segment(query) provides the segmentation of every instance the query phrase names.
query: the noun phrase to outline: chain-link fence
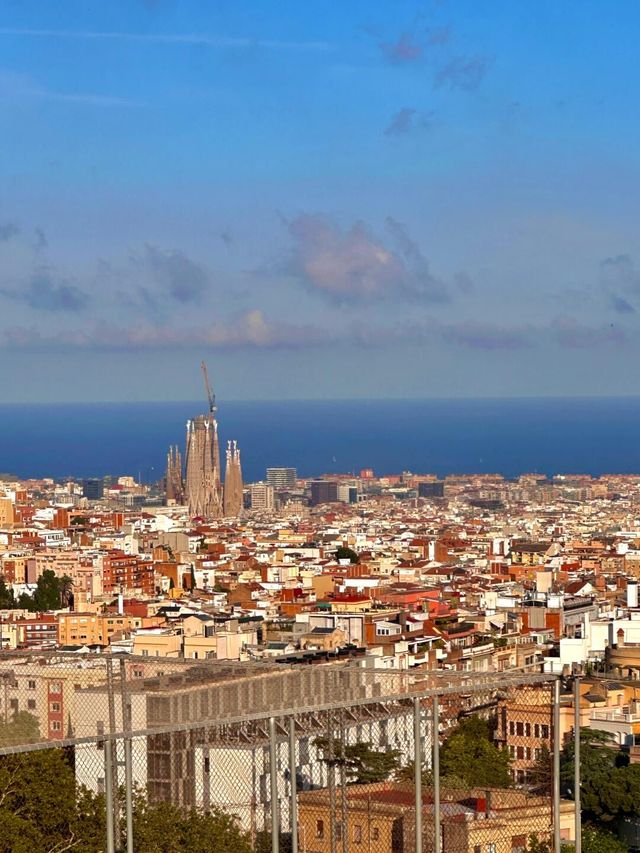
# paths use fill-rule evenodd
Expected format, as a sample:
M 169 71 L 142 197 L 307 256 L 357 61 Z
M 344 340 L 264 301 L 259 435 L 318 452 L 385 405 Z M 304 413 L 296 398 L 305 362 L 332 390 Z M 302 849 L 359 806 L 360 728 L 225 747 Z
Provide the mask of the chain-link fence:
M 574 838 L 574 803 L 560 798 L 556 777 L 562 734 L 559 721 L 559 681 L 540 673 L 466 673 L 391 671 L 350 664 L 302 665 L 252 664 L 52 653 L 48 655 L 7 655 L 0 658 L 0 851 L 90 851 L 156 853 L 180 850 L 293 853 L 518 853 L 535 849 L 553 851 Z

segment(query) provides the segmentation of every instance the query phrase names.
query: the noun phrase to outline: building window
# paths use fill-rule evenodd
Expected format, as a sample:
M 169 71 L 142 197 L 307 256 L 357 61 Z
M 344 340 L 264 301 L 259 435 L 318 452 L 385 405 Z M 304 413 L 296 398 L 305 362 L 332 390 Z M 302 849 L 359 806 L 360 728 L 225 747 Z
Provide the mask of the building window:
M 51 702 L 50 705 L 50 711 L 56 713 L 61 711 L 61 704 L 58 702 Z
M 487 853 L 497 853 L 497 849 L 496 844 L 497 843 L 491 842 L 487 844 Z
M 525 725 L 525 735 L 528 737 L 532 736 L 531 735 L 531 724 L 527 722 Z
M 56 731 L 57 732 L 61 731 L 62 727 L 62 725 L 60 721 L 52 721 L 51 726 L 52 731 Z
M 540 726 L 537 722 L 534 726 L 534 734 L 535 738 L 539 738 L 540 736 Z
M 35 680 L 29 680 L 28 683 L 28 689 L 32 689 L 32 690 L 36 689 L 36 684 Z
M 316 838 L 320 839 L 324 839 L 324 820 L 316 820 Z
M 371 830 L 371 839 L 375 841 L 378 841 L 380 837 L 380 831 L 378 826 L 373 826 Z
M 28 699 L 27 706 L 29 710 L 35 710 L 36 708 L 36 700 L 32 699 Z
M 19 706 L 18 699 L 12 698 L 9 702 L 10 707 L 13 711 L 17 711 Z
M 51 693 L 56 693 L 58 694 L 62 692 L 62 689 L 61 682 L 57 681 L 52 681 L 54 682 L 50 682 L 49 691 Z
M 518 736 L 523 736 L 524 732 L 524 727 L 522 722 L 517 722 L 516 727 L 516 732 Z
M 362 826 L 357 823 L 354 827 L 353 840 L 355 844 L 362 844 Z
M 509 726 L 509 732 L 511 736 L 515 735 L 515 725 L 514 721 L 510 721 Z
M 541 727 L 541 736 L 544 740 L 549 738 L 549 726 L 543 724 Z

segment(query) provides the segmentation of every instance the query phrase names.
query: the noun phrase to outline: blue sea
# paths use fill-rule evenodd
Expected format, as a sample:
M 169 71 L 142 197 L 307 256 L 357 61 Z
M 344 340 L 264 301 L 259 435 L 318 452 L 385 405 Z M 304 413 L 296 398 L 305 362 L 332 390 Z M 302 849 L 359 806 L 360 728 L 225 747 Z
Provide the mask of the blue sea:
M 220 402 L 218 414 L 221 442 L 237 438 L 241 449 L 245 481 L 263 479 L 268 466 L 295 466 L 301 476 L 337 472 L 355 472 L 370 466 L 378 475 L 409 471 L 434 474 L 498 472 L 510 478 L 524 472 L 557 473 L 640 473 L 640 398 L 575 399 L 540 399 L 485 400 Z M 80 477 L 131 474 L 149 483 L 162 476 L 168 444 L 176 443 L 183 447 L 186 420 L 206 410 L 201 403 L 181 403 L 0 405 L 0 471 L 24 477 Z

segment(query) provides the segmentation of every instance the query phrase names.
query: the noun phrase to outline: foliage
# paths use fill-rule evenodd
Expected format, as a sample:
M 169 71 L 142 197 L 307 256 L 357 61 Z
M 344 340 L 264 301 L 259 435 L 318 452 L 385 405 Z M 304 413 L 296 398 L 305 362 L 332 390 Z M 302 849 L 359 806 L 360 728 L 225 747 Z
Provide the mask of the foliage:
M 584 826 L 582 832 L 582 853 L 627 853 L 628 849 L 627 845 L 611 833 L 603 829 L 593 826 Z M 562 853 L 575 853 L 575 846 L 572 844 L 562 846 Z
M 0 577 L 0 609 L 14 609 L 16 605 L 13 591 L 11 587 L 8 587 L 3 577 Z
M 462 789 L 469 786 L 462 778 L 451 775 L 442 775 L 441 772 L 440 777 L 441 787 L 451 789 Z M 407 765 L 402 766 L 398 771 L 395 778 L 401 782 L 408 783 L 413 785 L 415 781 L 414 770 L 414 762 L 410 761 Z M 433 787 L 434 781 L 433 772 L 429 769 L 423 769 L 422 774 L 422 784 L 423 788 L 428 788 Z
M 399 750 L 374 750 L 370 743 L 359 743 L 351 745 L 343 745 L 339 740 L 326 737 L 315 738 L 314 744 L 323 754 L 323 760 L 331 766 L 345 767 L 347 779 L 350 783 L 363 784 L 381 782 L 387 780 L 399 767 L 399 759 L 401 754 Z
M 241 829 L 235 817 L 215 809 L 208 812 L 200 812 L 196 810 L 184 811 L 175 805 L 166 803 L 150 804 L 139 790 L 134 797 L 134 810 L 133 833 L 136 853 L 177 853 L 186 849 L 193 853 L 227 853 L 232 850 L 236 853 L 251 853 L 252 849 L 248 837 Z
M 550 795 L 552 787 L 553 771 L 553 757 L 547 745 L 543 744 L 540 749 L 540 753 L 529 773 L 528 780 L 532 793 L 542 795 Z
M 74 773 L 64 750 L 58 748 L 0 757 L 0 853 L 61 853 L 68 850 L 78 853 L 96 853 L 104 850 L 106 829 L 104 797 L 76 785 Z M 175 853 L 186 850 L 196 853 L 252 853 L 249 838 L 241 829 L 235 817 L 216 810 L 206 812 L 183 810 L 172 804 L 150 804 L 139 789 L 134 796 L 134 841 L 136 853 Z
M 352 549 L 348 547 L 344 546 L 339 546 L 336 551 L 335 557 L 337 561 L 349 559 L 350 563 L 355 564 L 359 563 L 360 559 L 359 555 Z
M 19 608 L 28 610 L 32 612 L 42 612 L 59 609 L 68 606 L 72 598 L 73 582 L 67 575 L 59 579 L 52 570 L 46 569 L 38 580 L 33 597 L 23 592 L 16 603 Z
M 609 824 L 618 817 L 640 814 L 640 765 L 628 765 L 628 757 L 612 746 L 612 736 L 606 732 L 583 728 L 580 733 L 581 805 L 586 818 L 598 823 Z M 574 743 L 571 739 L 562 750 L 560 781 L 563 794 L 572 798 L 574 793 Z
M 608 773 L 616 766 L 616 758 L 618 751 L 612 744 L 612 735 L 604 731 L 588 728 L 580 728 L 580 764 L 582 785 L 593 777 Z M 573 796 L 574 780 L 574 757 L 575 753 L 573 737 L 567 741 L 562 751 L 560 759 L 560 779 L 561 791 L 563 795 Z
M 529 836 L 526 853 L 553 853 L 552 848 L 552 844 L 549 842 L 540 840 L 536 834 L 533 834 Z M 562 852 L 564 853 L 564 847 Z
M 100 799 L 81 790 L 78 802 L 74 775 L 61 750 L 46 750 L 3 757 L 0 761 L 0 853 L 32 853 L 36 851 L 54 851 L 72 849 L 81 853 L 94 853 L 102 848 L 95 843 L 103 834 L 104 816 L 100 813 Z M 87 798 L 91 799 L 90 809 Z
M 496 746 L 492 739 L 492 730 L 488 721 L 475 714 L 461 720 L 444 742 L 440 752 L 440 767 L 442 777 L 455 777 L 462 780 L 469 787 L 513 787 L 513 782 L 510 772 L 510 759 L 507 751 Z
M 37 718 L 31 714 L 25 711 L 15 713 L 9 721 L 5 722 L 0 722 L 0 746 L 13 746 L 27 744 L 36 742 L 40 740 L 39 726 Z

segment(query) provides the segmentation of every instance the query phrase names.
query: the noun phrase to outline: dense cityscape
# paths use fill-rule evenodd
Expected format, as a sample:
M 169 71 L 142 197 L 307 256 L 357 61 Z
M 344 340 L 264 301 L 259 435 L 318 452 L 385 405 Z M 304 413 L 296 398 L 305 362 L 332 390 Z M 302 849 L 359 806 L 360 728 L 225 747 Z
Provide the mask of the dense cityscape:
M 113 674 L 104 662 L 123 661 L 123 677 L 139 700 L 136 727 L 146 729 L 154 722 L 158 698 L 178 692 L 183 703 L 170 707 L 161 720 L 178 726 L 243 713 L 295 707 L 325 694 L 327 673 L 346 670 L 389 692 L 381 679 L 396 679 L 392 692 L 412 696 L 443 678 L 461 693 L 440 712 L 441 760 L 450 764 L 442 779 L 459 811 L 443 812 L 442 839 L 448 838 L 447 820 L 465 815 L 468 839 L 443 848 L 486 852 L 469 820 L 480 815 L 492 828 L 487 850 L 552 850 L 548 826 L 554 746 L 562 765 L 556 823 L 562 842 L 575 841 L 574 796 L 567 775 L 576 720 L 581 728 L 583 757 L 594 751 L 598 761 L 582 778 L 583 806 L 596 844 L 616 844 L 611 827 L 627 842 L 635 836 L 637 799 L 617 799 L 602 789 L 602 773 L 618 774 L 620 789 L 633 790 L 640 761 L 640 707 L 635 699 L 640 662 L 640 476 L 603 477 L 525 474 L 512 481 L 497 475 L 436 477 L 407 471 L 381 478 L 372 470 L 308 479 L 286 465 L 267 469 L 263 481 L 243 485 L 239 449 L 230 441 L 221 475 L 216 402 L 203 364 L 209 407 L 188 422 L 184 456 L 176 445 L 169 450 L 164 480 L 145 486 L 129 474 L 78 481 L 16 480 L 5 474 L 0 495 L 0 641 L 5 655 L 0 662 L 0 744 L 63 742 L 105 731 Z M 204 800 L 196 770 L 190 793 L 173 794 L 171 766 L 151 772 L 151 743 L 137 746 L 134 782 L 148 790 L 152 802 L 215 807 L 237 815 L 239 829 L 254 838 L 269 827 L 268 767 L 257 777 L 238 763 L 236 785 L 212 786 Z M 367 736 L 354 735 L 350 772 L 382 803 L 396 803 L 394 820 L 407 822 L 409 808 L 398 801 L 416 739 L 396 716 L 396 735 L 368 717 Z M 336 851 L 336 827 L 325 837 L 332 816 L 322 738 L 307 738 L 297 801 L 300 823 L 316 840 L 305 851 Z M 76 782 L 98 797 L 106 791 L 97 743 L 76 748 Z M 495 690 L 477 713 L 463 682 L 522 677 L 511 691 Z M 355 716 L 353 733 L 364 730 L 356 702 L 364 686 L 352 684 L 338 692 Z M 207 774 L 228 757 L 208 747 Z M 479 806 L 478 790 L 490 787 L 493 806 Z M 267 678 L 273 685 L 267 698 L 251 686 Z M 351 831 L 363 839 L 356 798 Z M 405 846 L 378 840 L 376 850 L 409 849 Z M 251 814 L 237 804 L 250 786 Z M 192 684 L 189 666 L 206 666 Z M 279 681 L 285 672 L 293 678 L 284 694 Z M 458 739 L 462 753 L 456 757 L 448 747 Z M 509 809 L 510 822 L 503 823 L 500 808 Z M 111 708 L 113 732 L 120 726 Z M 223 689 L 241 691 L 225 699 Z M 553 682 L 561 689 L 554 704 Z
M 326 0 L 112 0 L 4 1 L 0 19 L 0 853 L 640 853 L 640 380 L 632 367 L 640 360 L 640 113 L 629 104 L 640 83 L 638 1 Z

